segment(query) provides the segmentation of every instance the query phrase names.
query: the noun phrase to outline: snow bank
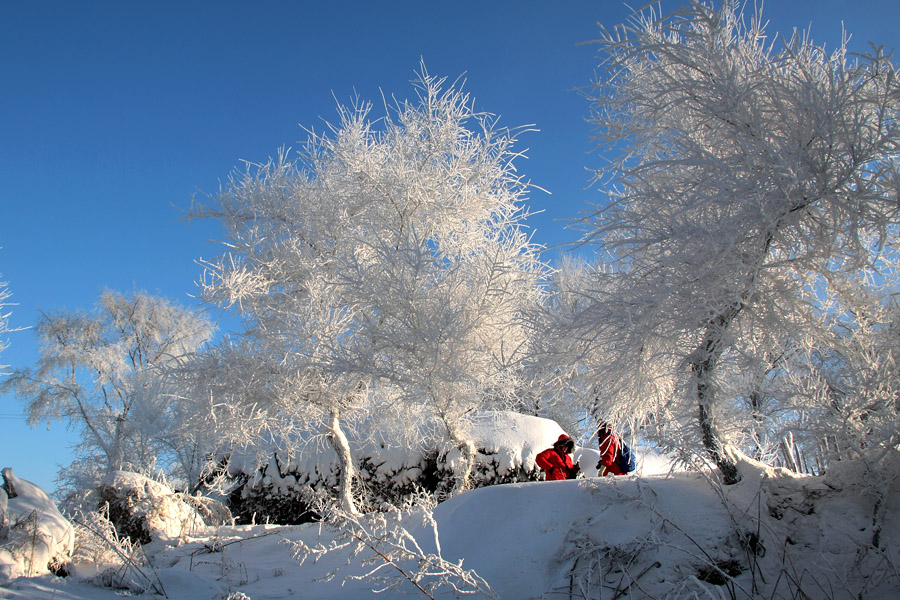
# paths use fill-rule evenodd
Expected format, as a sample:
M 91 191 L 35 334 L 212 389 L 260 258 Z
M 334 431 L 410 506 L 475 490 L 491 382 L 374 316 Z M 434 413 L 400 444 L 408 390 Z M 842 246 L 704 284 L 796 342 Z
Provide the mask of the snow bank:
M 740 484 L 720 488 L 708 474 L 677 472 L 670 476 L 610 477 L 550 482 L 530 482 L 480 488 L 451 498 L 434 509 L 438 538 L 431 527 L 404 523 L 425 552 L 435 552 L 439 544 L 444 558 L 476 571 L 501 599 L 576 598 L 686 599 L 691 598 L 864 598 L 868 600 L 895 600 L 900 584 L 895 565 L 900 564 L 900 489 L 883 490 L 886 507 L 878 524 L 872 522 L 874 503 L 864 490 L 864 471 L 858 463 L 827 477 L 795 477 L 780 473 L 748 474 Z M 339 546 L 319 560 L 298 565 L 285 541 L 329 547 L 335 533 L 314 523 L 298 526 L 232 526 L 207 530 L 202 537 L 182 539 L 177 545 L 151 545 L 152 562 L 170 600 L 216 600 L 247 597 L 255 600 L 306 596 L 322 600 L 360 600 L 373 597 L 373 581 L 356 578 L 379 564 L 373 552 L 355 556 Z M 83 580 L 44 578 L 21 579 L 0 589 L 8 600 L 115 600 L 118 591 L 93 587 Z M 407 580 L 394 591 L 378 596 L 390 600 L 419 594 Z M 400 577 L 396 569 L 386 568 L 380 574 Z M 872 545 L 877 526 L 881 543 Z M 399 564 L 413 571 L 416 564 Z
M 74 532 L 71 523 L 61 515 L 55 504 L 42 489 L 30 482 L 15 476 L 12 469 L 7 467 L 2 470 L 4 483 L 0 490 L 0 581 L 43 574 L 66 563 L 73 550 Z
M 697 494 L 696 480 L 658 478 L 649 486 L 635 478 L 608 477 L 570 481 L 533 483 L 480 489 L 460 496 L 437 507 L 434 514 L 439 523 L 440 544 L 448 561 L 462 560 L 486 579 L 502 598 L 528 598 L 536 595 L 568 592 L 571 584 L 576 590 L 624 587 L 621 581 L 650 567 L 643 583 L 681 580 L 692 573 L 684 569 L 697 551 L 687 537 L 708 548 L 718 548 L 732 533 L 727 511 L 712 493 Z

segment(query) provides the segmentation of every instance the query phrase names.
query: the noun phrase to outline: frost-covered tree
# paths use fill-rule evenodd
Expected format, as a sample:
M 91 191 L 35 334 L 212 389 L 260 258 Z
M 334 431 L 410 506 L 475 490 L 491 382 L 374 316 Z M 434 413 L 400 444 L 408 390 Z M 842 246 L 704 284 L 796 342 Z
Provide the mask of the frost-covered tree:
M 29 423 L 33 426 L 41 422 L 61 419 L 81 432 L 78 470 L 90 478 L 124 468 L 143 470 L 155 467 L 163 438 L 170 432 L 169 414 L 176 391 L 169 384 L 170 372 L 210 339 L 211 324 L 199 314 L 140 291 L 128 296 L 117 292 L 105 291 L 92 312 L 59 311 L 40 315 L 35 330 L 40 342 L 40 355 L 35 367 L 15 370 L 2 386 L 13 390 L 25 404 Z
M 527 368 L 526 388 L 520 391 L 516 411 L 552 418 L 571 434 L 581 433 L 590 436 L 600 418 L 615 419 L 615 415 L 595 413 L 594 408 L 598 408 L 596 400 L 600 390 L 596 384 L 597 372 L 605 358 L 580 331 L 570 326 L 589 305 L 605 279 L 602 266 L 565 254 L 545 280 L 546 295 L 539 308 L 531 313 L 534 334 Z
M 224 351 L 230 361 L 256 365 L 245 377 L 255 385 L 229 397 L 228 412 L 269 411 L 288 422 L 318 425 L 338 451 L 342 470 L 341 498 L 345 508 L 355 510 L 351 498 L 354 464 L 343 429 L 355 419 L 371 417 L 374 399 L 393 397 L 440 419 L 470 468 L 473 448 L 460 424 L 464 413 L 502 395 L 517 374 L 528 338 L 518 316 L 526 305 L 537 300 L 539 266 L 534 248 L 519 227 L 525 186 L 513 169 L 512 132 L 498 129 L 490 116 L 474 112 L 469 96 L 422 71 L 413 101 L 399 101 L 379 119 L 371 119 L 372 105 L 339 106 L 340 121 L 323 135 L 313 134 L 295 160 L 281 153 L 277 158 L 236 175 L 213 201 L 194 210 L 195 216 L 217 218 L 226 230 L 226 253 L 209 264 L 203 295 L 209 303 L 237 309 L 245 327 L 234 348 Z M 461 469 L 461 488 L 469 471 Z
M 491 140 L 488 133 L 474 144 L 452 131 L 450 136 L 438 141 L 446 154 L 457 153 L 449 166 L 429 167 L 425 175 L 433 180 L 429 201 L 434 205 L 426 208 L 419 202 L 409 203 L 387 222 L 394 232 L 373 239 L 362 236 L 356 240 L 357 250 L 348 269 L 341 274 L 344 291 L 365 309 L 361 332 L 372 346 L 374 374 L 401 390 L 401 399 L 422 411 L 421 419 L 433 414 L 446 429 L 446 433 L 460 457 L 456 492 L 467 487 L 475 449 L 465 427 L 465 415 L 477 408 L 507 406 L 516 402 L 525 369 L 524 359 L 530 351 L 531 335 L 522 316 L 540 302 L 538 279 L 541 269 L 523 231 L 518 230 L 518 178 L 504 162 L 508 139 Z M 460 122 L 469 117 L 465 98 L 454 92 L 441 98 L 433 87 L 430 100 L 411 117 L 423 120 L 437 105 Z M 427 133 L 421 156 L 398 157 L 396 170 L 407 169 L 433 151 L 434 140 Z M 472 221 L 457 219 L 466 214 Z
M 796 340 L 795 349 L 783 366 L 784 376 L 792 385 L 792 395 L 787 397 L 793 408 L 794 422 L 787 423 L 799 447 L 798 466 L 807 471 L 818 472 L 832 459 L 862 459 L 870 470 L 884 470 L 885 458 L 897 453 L 900 427 L 900 371 L 897 329 L 900 308 L 895 297 L 899 273 L 896 252 L 891 251 L 892 260 L 883 262 L 879 270 L 865 270 L 834 279 L 815 291 L 825 308 L 819 317 L 815 334 Z M 801 464 L 811 458 L 815 460 L 815 465 Z
M 607 382 L 612 394 L 627 397 L 640 414 L 669 415 L 665 422 L 684 425 L 692 414 L 699 439 L 728 482 L 738 480 L 733 432 L 724 428 L 723 403 L 716 377 L 724 361 L 754 336 L 755 343 L 774 347 L 774 339 L 787 333 L 798 339 L 820 307 L 809 302 L 815 288 L 877 262 L 881 249 L 896 245 L 900 211 L 898 103 L 900 89 L 894 65 L 880 48 L 850 60 L 845 43 L 830 53 L 797 31 L 788 39 L 768 41 L 758 14 L 746 24 L 735 1 L 717 8 L 697 1 L 666 17 L 646 12 L 600 37 L 605 74 L 593 93 L 598 142 L 615 157 L 597 177 L 608 185 L 608 200 L 585 218 L 585 242 L 595 243 L 618 269 L 617 293 L 601 297 L 585 316 L 598 343 L 616 351 Z M 635 365 L 655 370 L 651 378 L 634 373 Z
M 9 304 L 7 301 L 11 295 L 8 288 L 8 283 L 4 281 L 0 281 L 0 336 L 4 336 L 10 331 L 8 318 L 9 319 L 10 313 L 6 312 L 6 308 Z M 8 347 L 8 342 L 4 337 L 0 337 L 0 354 Z M 0 373 L 4 373 L 6 366 L 4 365 L 0 364 Z

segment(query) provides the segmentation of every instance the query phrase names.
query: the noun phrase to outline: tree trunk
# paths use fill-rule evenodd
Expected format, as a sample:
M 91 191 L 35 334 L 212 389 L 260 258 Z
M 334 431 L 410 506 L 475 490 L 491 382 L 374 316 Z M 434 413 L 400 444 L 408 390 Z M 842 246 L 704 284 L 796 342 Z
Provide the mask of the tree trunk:
M 781 443 L 781 453 L 786 467 L 796 473 L 801 473 L 801 467 L 795 456 L 795 447 L 792 433 L 788 432 L 786 436 L 782 437 Z
M 109 472 L 118 471 L 123 470 L 124 464 L 124 440 L 125 434 L 124 430 L 125 418 L 121 415 L 117 415 L 113 443 L 108 453 L 108 461 Z
M 740 481 L 741 477 L 732 454 L 728 451 L 717 426 L 715 414 L 715 399 L 712 387 L 712 375 L 723 350 L 723 339 L 726 329 L 742 309 L 743 303 L 735 303 L 724 311 L 708 325 L 703 339 L 699 347 L 688 359 L 692 373 L 692 383 L 698 403 L 698 416 L 703 444 L 713 461 L 720 470 L 725 484 L 730 485 Z
M 886 512 L 888 499 L 884 490 L 876 490 L 876 500 L 873 511 L 873 520 L 872 518 L 873 527 L 872 546 L 880 550 L 883 550 L 881 534 Z
M 336 409 L 332 409 L 330 413 L 330 422 L 328 428 L 331 441 L 338 458 L 340 467 L 340 477 L 338 494 L 341 507 L 351 515 L 359 515 L 353 496 L 352 487 L 355 476 L 355 469 L 348 441 L 342 429 L 340 422 L 340 412 Z
M 459 474 L 453 489 L 453 495 L 469 490 L 471 486 L 471 475 L 473 468 L 475 452 L 475 447 L 471 440 L 466 439 L 457 442 L 457 447 L 461 454 L 463 462 L 463 469 Z
M 470 481 L 474 463 L 475 449 L 474 443 L 469 439 L 462 436 L 457 425 L 452 424 L 445 419 L 449 437 L 459 451 L 463 462 L 463 469 L 456 472 L 456 479 L 451 494 L 454 495 L 464 492 L 470 489 L 471 482 Z

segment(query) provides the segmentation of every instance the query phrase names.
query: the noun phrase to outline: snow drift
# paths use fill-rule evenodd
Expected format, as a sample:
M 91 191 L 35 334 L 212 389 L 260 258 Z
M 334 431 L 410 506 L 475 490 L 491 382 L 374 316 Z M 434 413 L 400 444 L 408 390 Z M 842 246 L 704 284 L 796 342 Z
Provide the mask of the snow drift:
M 12 468 L 7 467 L 2 470 L 4 482 L 0 489 L 0 582 L 19 577 L 45 574 L 64 565 L 72 554 L 74 538 L 73 528 L 70 522 L 61 515 L 55 504 L 42 489 L 30 482 L 15 476 Z

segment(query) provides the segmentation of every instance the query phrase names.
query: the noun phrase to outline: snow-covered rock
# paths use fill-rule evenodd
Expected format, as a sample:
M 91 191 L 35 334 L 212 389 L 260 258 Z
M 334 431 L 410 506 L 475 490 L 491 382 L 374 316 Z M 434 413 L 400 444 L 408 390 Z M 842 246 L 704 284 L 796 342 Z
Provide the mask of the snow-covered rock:
M 73 550 L 74 534 L 72 524 L 60 514 L 56 505 L 41 488 L 30 482 L 14 475 L 12 468 L 7 467 L 2 470 L 3 484 L 0 488 L 0 581 L 26 576 L 42 575 L 61 567 L 67 562 Z

